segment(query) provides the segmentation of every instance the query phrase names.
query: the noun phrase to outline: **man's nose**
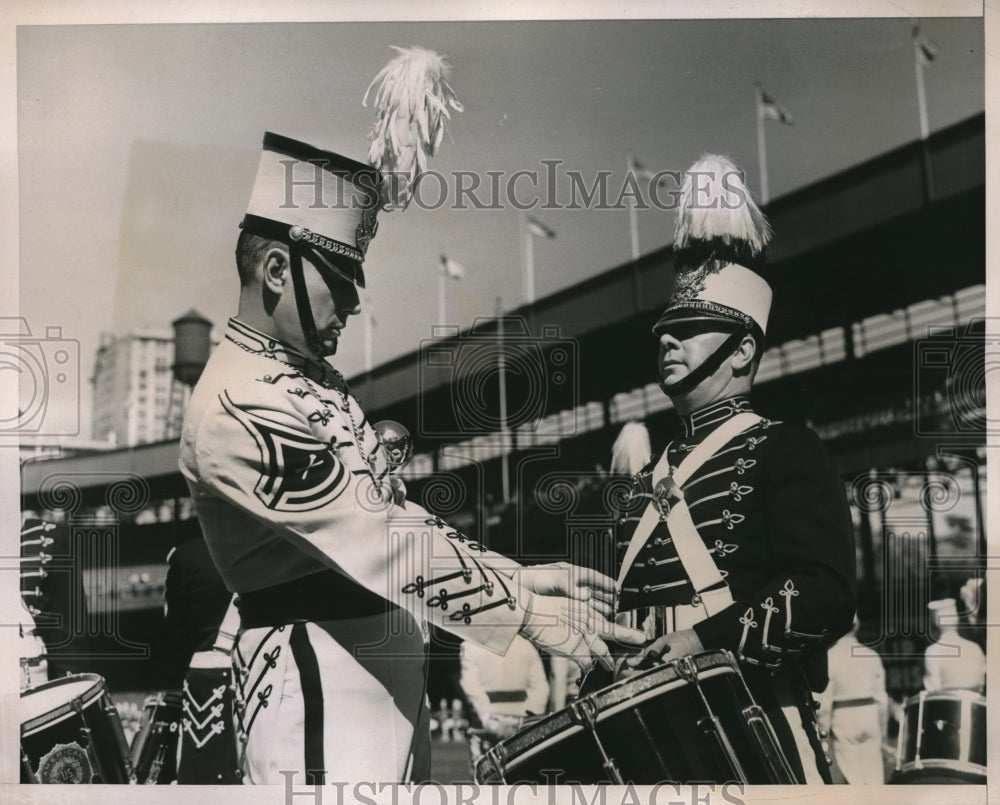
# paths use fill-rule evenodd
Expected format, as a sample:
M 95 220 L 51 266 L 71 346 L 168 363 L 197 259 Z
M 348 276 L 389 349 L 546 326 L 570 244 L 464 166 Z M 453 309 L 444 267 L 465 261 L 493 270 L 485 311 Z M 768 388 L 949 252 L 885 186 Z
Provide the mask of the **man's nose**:
M 356 315 L 361 312 L 360 296 L 356 288 L 352 285 L 350 292 L 342 300 L 342 305 L 338 312 L 345 316 Z
M 674 349 L 680 345 L 680 341 L 668 331 L 664 331 L 660 333 L 659 340 L 660 346 L 664 349 Z

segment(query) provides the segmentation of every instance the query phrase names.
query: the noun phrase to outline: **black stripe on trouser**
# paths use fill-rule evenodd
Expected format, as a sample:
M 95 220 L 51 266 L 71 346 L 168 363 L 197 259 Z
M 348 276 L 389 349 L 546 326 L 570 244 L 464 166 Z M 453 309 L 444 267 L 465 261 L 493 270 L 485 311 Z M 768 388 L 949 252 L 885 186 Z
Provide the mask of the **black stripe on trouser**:
M 322 785 L 325 779 L 323 704 L 323 694 L 319 668 L 315 653 L 309 639 L 305 623 L 294 623 L 290 640 L 290 648 L 298 669 L 303 700 L 304 732 L 305 784 Z
M 403 782 L 425 783 L 431 781 L 430 715 L 426 695 L 422 695 L 416 719 L 413 723 L 413 734 L 409 751 L 410 765 L 409 779 Z M 429 667 L 430 657 L 426 655 L 423 662 L 422 683 L 422 690 L 426 690 L 427 679 L 429 674 Z

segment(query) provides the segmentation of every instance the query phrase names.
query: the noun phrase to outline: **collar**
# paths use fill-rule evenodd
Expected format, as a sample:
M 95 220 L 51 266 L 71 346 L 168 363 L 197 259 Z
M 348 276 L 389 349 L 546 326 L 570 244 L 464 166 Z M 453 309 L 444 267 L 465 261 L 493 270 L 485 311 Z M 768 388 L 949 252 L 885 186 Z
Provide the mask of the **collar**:
M 685 439 L 700 438 L 727 420 L 740 413 L 752 411 L 752 406 L 748 398 L 740 395 L 711 404 L 690 414 L 681 417 Z
M 341 374 L 326 362 L 310 356 L 270 335 L 266 334 L 233 316 L 229 321 L 225 338 L 248 353 L 275 360 L 294 368 L 310 379 L 327 388 L 346 389 L 346 384 Z

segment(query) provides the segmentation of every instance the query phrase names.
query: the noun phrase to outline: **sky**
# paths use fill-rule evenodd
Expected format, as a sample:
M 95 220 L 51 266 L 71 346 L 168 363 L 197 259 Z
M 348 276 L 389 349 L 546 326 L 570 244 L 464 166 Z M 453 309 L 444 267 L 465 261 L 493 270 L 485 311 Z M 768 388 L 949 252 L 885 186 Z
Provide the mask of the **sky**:
M 263 133 L 272 130 L 361 160 L 374 114 L 360 105 L 364 89 L 398 46 L 421 45 L 445 54 L 453 67 L 451 84 L 464 105 L 431 168 L 446 178 L 446 201 L 383 215 L 366 260 L 368 286 L 363 301 L 374 314 L 374 362 L 378 364 L 413 350 L 438 322 L 438 260 L 442 253 L 466 267 L 464 279 L 447 282 L 446 323 L 468 327 L 475 317 L 522 305 L 523 248 L 519 212 L 506 202 L 493 209 L 456 209 L 455 174 L 498 172 L 506 183 L 519 169 L 545 175 L 546 164 L 558 159 L 556 199 L 519 182 L 519 198 L 552 206 L 529 211 L 557 234 L 533 243 L 536 297 L 543 297 L 630 259 L 629 219 L 625 209 L 567 209 L 570 170 L 591 184 L 600 171 L 610 171 L 612 198 L 623 183 L 629 148 L 647 168 L 682 171 L 706 150 L 727 153 L 745 169 L 751 190 L 759 191 L 754 81 L 794 115 L 795 125 L 765 124 L 771 199 L 913 140 L 920 134 L 910 18 L 886 19 L 618 20 L 504 22 L 55 25 L 18 27 L 16 34 L 20 313 L 36 335 L 53 325 L 79 344 L 84 410 L 100 332 L 169 328 L 171 321 L 193 307 L 221 327 L 236 308 L 237 284 L 232 251 L 251 188 Z M 929 125 L 935 131 L 984 110 L 984 27 L 982 18 L 924 18 L 921 30 L 938 48 L 938 57 L 925 72 Z M 642 252 L 671 243 L 673 212 L 651 208 L 636 213 Z M 363 325 L 359 317 L 346 330 L 335 363 L 348 376 L 364 370 Z M 878 4 L 899 15 L 907 4 Z

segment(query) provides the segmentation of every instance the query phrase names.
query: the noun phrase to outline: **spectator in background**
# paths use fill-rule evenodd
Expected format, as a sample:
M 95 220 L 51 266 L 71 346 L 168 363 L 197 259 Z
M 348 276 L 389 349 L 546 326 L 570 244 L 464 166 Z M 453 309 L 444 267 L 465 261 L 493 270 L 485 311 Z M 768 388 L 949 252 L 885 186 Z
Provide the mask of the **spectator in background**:
M 929 692 L 945 689 L 969 689 L 984 693 L 986 678 L 986 658 L 982 650 L 976 643 L 960 636 L 958 632 L 958 613 L 956 601 L 950 598 L 929 602 L 928 607 L 931 613 L 931 621 L 937 636 L 935 641 L 926 650 L 924 656 L 924 689 Z
M 860 643 L 857 638 L 859 622 L 855 616 L 853 630 L 836 642 L 827 652 L 829 684 L 820 696 L 819 724 L 829 735 L 835 767 L 834 782 L 877 785 L 885 783 L 882 749 L 888 718 L 888 696 L 886 691 L 884 666 L 878 653 Z
M 959 630 L 960 635 L 973 641 L 985 651 L 986 645 L 985 615 L 987 611 L 985 577 L 970 577 L 961 587 L 959 595 L 964 606 L 965 625 Z
M 461 654 L 461 685 L 481 724 L 482 730 L 470 735 L 470 751 L 473 763 L 494 743 L 509 737 L 520 729 L 526 716 L 543 714 L 546 710 L 550 688 L 539 652 L 527 639 L 517 636 L 504 656 L 468 642 L 463 642 Z
M 502 656 L 468 642 L 463 643 L 461 657 L 461 682 L 462 688 L 483 725 L 488 726 L 495 716 L 512 716 L 522 720 L 524 716 L 544 714 L 549 694 L 549 686 L 538 650 L 526 639 L 517 636 L 506 655 Z

